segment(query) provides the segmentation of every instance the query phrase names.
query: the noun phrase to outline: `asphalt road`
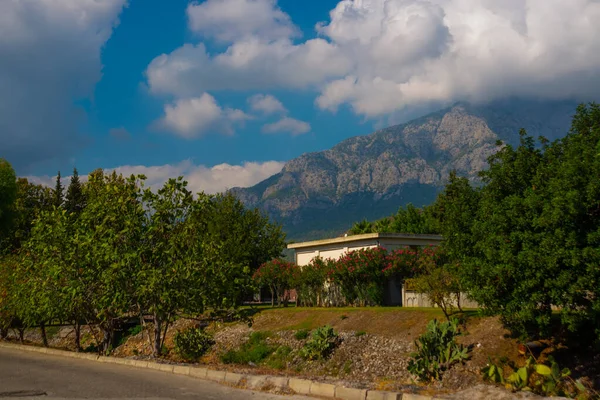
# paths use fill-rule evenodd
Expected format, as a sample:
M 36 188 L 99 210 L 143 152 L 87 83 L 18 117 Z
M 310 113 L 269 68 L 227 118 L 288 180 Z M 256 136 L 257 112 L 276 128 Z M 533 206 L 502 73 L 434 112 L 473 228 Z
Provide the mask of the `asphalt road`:
M 44 400 L 55 399 L 117 399 L 207 399 L 294 400 L 309 399 L 302 396 L 280 396 L 231 388 L 212 382 L 150 370 L 119 365 L 99 363 L 91 361 L 0 348 L 0 398 L 11 398 Z

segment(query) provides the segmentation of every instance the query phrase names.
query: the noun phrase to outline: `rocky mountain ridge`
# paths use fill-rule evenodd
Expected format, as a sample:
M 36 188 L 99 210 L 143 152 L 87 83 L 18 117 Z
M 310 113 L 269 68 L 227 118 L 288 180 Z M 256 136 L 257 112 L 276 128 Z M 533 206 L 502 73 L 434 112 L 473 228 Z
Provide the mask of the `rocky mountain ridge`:
M 313 239 L 340 234 L 354 222 L 363 218 L 378 218 L 394 213 L 400 206 L 411 202 L 416 205 L 429 204 L 443 186 L 450 170 L 455 170 L 461 175 L 476 180 L 478 172 L 486 167 L 488 157 L 498 150 L 497 140 L 517 145 L 519 128 L 525 128 L 533 136 L 544 136 L 553 140 L 566 134 L 576 106 L 574 102 L 557 102 L 549 103 L 516 101 L 476 106 L 462 103 L 403 124 L 379 130 L 371 134 L 347 139 L 328 150 L 305 154 L 288 162 L 281 172 L 250 188 L 231 189 L 247 206 L 260 208 L 278 222 L 282 223 L 289 237 L 296 240 Z

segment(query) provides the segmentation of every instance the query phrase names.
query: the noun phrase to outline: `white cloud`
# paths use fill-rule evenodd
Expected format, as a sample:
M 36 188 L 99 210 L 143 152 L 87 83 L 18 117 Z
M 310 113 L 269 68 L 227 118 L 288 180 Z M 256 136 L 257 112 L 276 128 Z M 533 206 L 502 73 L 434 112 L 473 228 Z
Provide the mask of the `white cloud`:
M 157 166 L 121 166 L 114 169 L 106 169 L 107 174 L 114 170 L 126 176 L 142 174 L 147 177 L 145 185 L 154 189 L 160 188 L 168 179 L 183 176 L 188 182 L 188 189 L 194 193 L 203 192 L 212 194 L 222 192 L 235 187 L 250 187 L 273 175 L 279 173 L 282 169 L 285 163 L 277 161 L 255 162 L 246 162 L 240 165 L 221 164 L 210 167 L 202 165 L 197 165 L 188 160 L 176 164 L 169 164 Z M 52 187 L 54 186 L 56 177 L 42 176 L 29 176 L 28 179 L 32 182 Z M 68 185 L 70 177 L 64 177 L 62 181 L 64 185 Z M 88 177 L 82 176 L 82 181 L 86 181 Z
M 274 123 L 267 124 L 262 127 L 262 132 L 268 134 L 285 133 L 289 133 L 295 136 L 306 133 L 310 131 L 311 127 L 309 123 L 292 118 L 288 117 L 285 117 Z
M 179 99 L 172 104 L 166 104 L 164 107 L 164 116 L 157 123 L 157 127 L 167 130 L 187 139 L 197 138 L 211 129 L 226 134 L 233 134 L 233 129 L 235 124 L 240 124 L 251 118 L 241 110 L 228 108 L 223 109 L 218 104 L 214 97 L 207 93 L 203 93 L 200 97 L 194 98 Z
M 226 39 L 232 44 L 222 53 L 209 55 L 203 44 L 185 45 L 169 54 L 158 56 L 147 68 L 148 85 L 153 93 L 179 96 L 194 96 L 205 91 L 281 88 L 317 90 L 316 105 L 323 109 L 334 110 L 341 105 L 349 104 L 357 114 L 373 117 L 392 114 L 408 107 L 422 107 L 428 104 L 458 101 L 486 101 L 510 96 L 590 99 L 600 91 L 600 24 L 600 2 L 596 0 L 484 0 L 476 2 L 469 0 L 341 0 L 330 14 L 330 20 L 316 26 L 321 38 L 298 43 L 292 41 L 290 32 L 269 28 L 266 35 L 254 25 L 235 27 L 239 19 L 221 17 L 219 29 L 197 30 L 218 37 L 220 32 L 232 32 Z M 281 22 L 269 12 L 270 23 L 262 22 L 265 27 L 276 26 Z M 235 6 L 239 0 L 219 0 L 219 7 Z M 283 26 L 292 26 L 286 18 Z
M 232 42 L 246 36 L 255 36 L 266 40 L 297 36 L 301 33 L 293 24 L 290 17 L 278 7 L 275 0 L 207 0 L 201 3 L 196 2 L 189 5 L 187 9 L 187 14 L 189 22 L 189 27 L 192 31 L 208 37 L 213 37 L 221 41 Z
M 313 39 L 297 45 L 287 38 L 271 42 L 266 42 L 253 37 L 235 42 L 226 51 L 213 56 L 209 55 L 204 44 L 187 44 L 168 54 L 163 54 L 155 58 L 146 69 L 147 82 L 151 93 L 159 95 L 171 95 L 179 97 L 192 97 L 206 91 L 223 90 L 263 90 L 275 88 L 297 88 L 317 87 L 329 79 L 338 77 L 349 71 L 352 65 L 349 59 L 334 45 L 323 39 Z
M 248 102 L 252 110 L 260 112 L 264 114 L 287 113 L 287 110 L 279 100 L 271 95 L 257 94 L 248 98 Z
M 65 158 L 78 146 L 82 144 L 83 137 L 78 131 L 85 116 L 84 110 L 74 107 L 74 100 L 89 97 L 101 76 L 101 49 L 111 35 L 113 27 L 118 23 L 118 17 L 126 0 L 28 0 L 12 1 L 0 1 L 0 89 L 0 138 L 3 155 L 9 159 L 18 170 L 26 171 L 32 164 L 53 158 Z

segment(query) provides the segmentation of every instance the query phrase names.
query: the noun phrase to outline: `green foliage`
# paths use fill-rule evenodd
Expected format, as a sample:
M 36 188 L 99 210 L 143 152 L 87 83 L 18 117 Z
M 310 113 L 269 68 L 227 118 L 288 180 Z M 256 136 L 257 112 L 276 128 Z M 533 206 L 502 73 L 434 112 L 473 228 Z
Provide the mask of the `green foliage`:
M 189 328 L 182 331 L 178 331 L 174 336 L 175 352 L 185 360 L 192 361 L 196 360 L 208 352 L 214 343 L 213 336 L 199 328 Z
M 383 287 L 385 279 L 383 272 L 387 265 L 387 251 L 380 247 L 369 249 L 364 249 L 348 252 L 341 257 L 333 264 L 334 268 L 329 274 L 329 279 L 339 287 L 348 304 L 357 304 L 362 306 L 369 305 L 379 305 L 383 304 Z
M 306 339 L 309 335 L 309 331 L 305 329 L 301 329 L 297 331 L 296 331 L 294 335 L 295 339 L 298 340 L 302 340 Z
M 406 207 L 400 207 L 395 215 L 378 220 L 374 222 L 370 222 L 365 219 L 359 222 L 356 222 L 348 232 L 348 234 L 353 235 L 372 233 L 398 233 L 421 234 L 427 234 L 438 233 L 438 229 L 436 221 L 431 211 L 427 206 L 420 209 L 409 203 Z
M 15 172 L 10 164 L 4 159 L 0 158 L 0 237 L 5 237 L 12 224 L 14 216 L 14 208 L 17 195 L 17 188 Z M 2 251 L 2 244 L 0 238 L 0 255 Z
M 202 313 L 209 307 L 215 314 L 232 312 L 252 288 L 252 271 L 262 262 L 281 252 L 284 238 L 279 227 L 274 227 L 259 212 L 246 210 L 238 200 L 230 196 L 215 196 L 200 194 L 194 199 L 182 178 L 172 179 L 156 192 L 143 189 L 144 176 L 126 178 L 115 173 L 106 174 L 101 170 L 92 171 L 85 184 L 81 184 L 75 169 L 63 206 L 57 208 L 59 187 L 55 192 L 21 179 L 16 182 L 17 194 L 13 209 L 15 217 L 6 242 L 11 255 L 0 259 L 0 334 L 4 334 L 7 327 L 43 326 L 53 321 L 72 321 L 77 333 L 83 320 L 89 325 L 100 352 L 107 354 L 116 344 L 115 332 L 120 320 L 135 315 L 153 317 L 154 334 L 150 338 L 157 356 L 162 353 L 167 329 L 179 313 Z M 75 343 L 80 346 L 78 334 Z
M 267 287 L 270 289 L 272 297 L 272 304 L 273 306 L 276 298 L 278 306 L 288 300 L 285 297 L 287 291 L 292 288 L 296 279 L 295 277 L 297 269 L 294 263 L 288 262 L 282 259 L 275 259 L 261 265 L 256 271 L 253 276 L 254 281 L 258 287 Z
M 300 351 L 300 355 L 304 358 L 310 360 L 318 360 L 327 358 L 333 351 L 339 343 L 338 335 L 331 326 L 327 325 L 318 328 L 313 331 L 311 336 Z
M 53 203 L 54 207 L 59 208 L 63 205 L 64 188 L 62 185 L 61 178 L 61 174 L 59 170 L 56 178 L 56 182 L 55 187 L 53 193 Z
M 366 331 L 360 330 L 362 331 L 359 331 L 355 332 L 355 336 L 358 337 L 364 336 L 366 335 Z
M 258 364 L 265 360 L 268 357 L 275 351 L 275 347 L 267 343 L 267 338 L 272 335 L 268 332 L 253 332 L 246 343 L 242 344 L 238 350 L 230 350 L 221 355 L 221 361 L 226 364 L 250 364 L 248 363 Z
M 266 359 L 265 364 L 269 367 L 278 370 L 283 370 L 287 368 L 288 364 L 292 361 L 293 357 L 293 350 L 288 346 L 279 346 L 275 352 L 273 353 Z
M 70 215 L 78 216 L 82 212 L 85 207 L 86 203 L 85 196 L 83 192 L 83 186 L 79 178 L 78 172 L 76 168 L 74 168 L 66 194 L 65 198 L 64 207 Z
M 567 367 L 561 370 L 557 362 L 549 355 L 548 360 L 550 365 L 537 362 L 533 357 L 529 357 L 524 366 L 518 368 L 513 365 L 508 366 L 504 363 L 496 364 L 491 361 L 481 370 L 484 379 L 491 382 L 501 384 L 513 391 L 530 391 L 542 396 L 565 396 L 571 398 L 588 393 L 587 389 L 579 380 L 575 381 L 570 377 L 571 372 Z M 506 376 L 504 372 L 507 366 L 513 371 Z
M 454 242 L 456 246 L 452 251 L 457 254 L 462 247 L 465 256 L 460 268 L 462 282 L 469 290 L 473 299 L 492 312 L 499 314 L 514 331 L 522 336 L 544 336 L 549 334 L 554 305 L 567 332 L 578 332 L 579 340 L 590 341 L 596 328 L 596 339 L 600 338 L 600 270 L 596 267 L 600 261 L 600 185 L 597 178 L 600 174 L 600 105 L 579 106 L 570 132 L 565 138 L 549 144 L 542 139 L 540 148 L 525 132 L 521 132 L 521 144 L 516 148 L 506 145 L 489 159 L 490 167 L 481 174 L 485 185 L 478 193 L 479 199 L 475 215 L 456 216 L 458 226 L 464 226 L 465 236 Z M 474 203 L 464 194 L 462 204 Z
M 412 359 L 409 361 L 408 370 L 422 381 L 428 381 L 441 379 L 443 372 L 447 370 L 455 363 L 462 363 L 470 357 L 469 353 L 469 349 L 455 342 L 456 337 L 460 335 L 458 319 L 454 319 L 441 323 L 434 319 L 428 323 L 426 332 L 415 341 L 417 352 L 411 354 Z
M 320 257 L 314 257 L 309 263 L 301 268 L 295 275 L 295 279 L 294 283 L 299 301 L 303 306 L 322 306 L 325 299 L 326 291 L 325 284 L 328 274 L 333 268 L 334 261 L 330 259 L 325 260 Z

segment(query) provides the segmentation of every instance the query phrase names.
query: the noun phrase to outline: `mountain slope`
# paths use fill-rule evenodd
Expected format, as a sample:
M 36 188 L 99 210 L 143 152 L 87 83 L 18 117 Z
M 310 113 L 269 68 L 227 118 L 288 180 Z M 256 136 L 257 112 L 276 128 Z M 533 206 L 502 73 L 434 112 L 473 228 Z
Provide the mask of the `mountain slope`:
M 487 166 L 486 159 L 497 150 L 497 139 L 514 145 L 518 143 L 518 132 L 522 127 L 535 137 L 542 135 L 553 140 L 566 134 L 577 104 L 570 102 L 539 103 L 516 100 L 479 106 L 460 104 L 401 125 L 394 126 L 377 131 L 369 135 L 350 138 L 328 150 L 305 154 L 288 162 L 281 172 L 248 189 L 235 188 L 231 190 L 247 205 L 261 208 L 276 221 L 282 223 L 291 240 L 313 239 L 340 234 L 354 222 L 363 218 L 376 219 L 393 213 L 401 206 L 410 202 L 418 206 L 430 203 L 442 187 L 449 172 L 454 169 L 461 175 L 476 179 L 478 172 Z

